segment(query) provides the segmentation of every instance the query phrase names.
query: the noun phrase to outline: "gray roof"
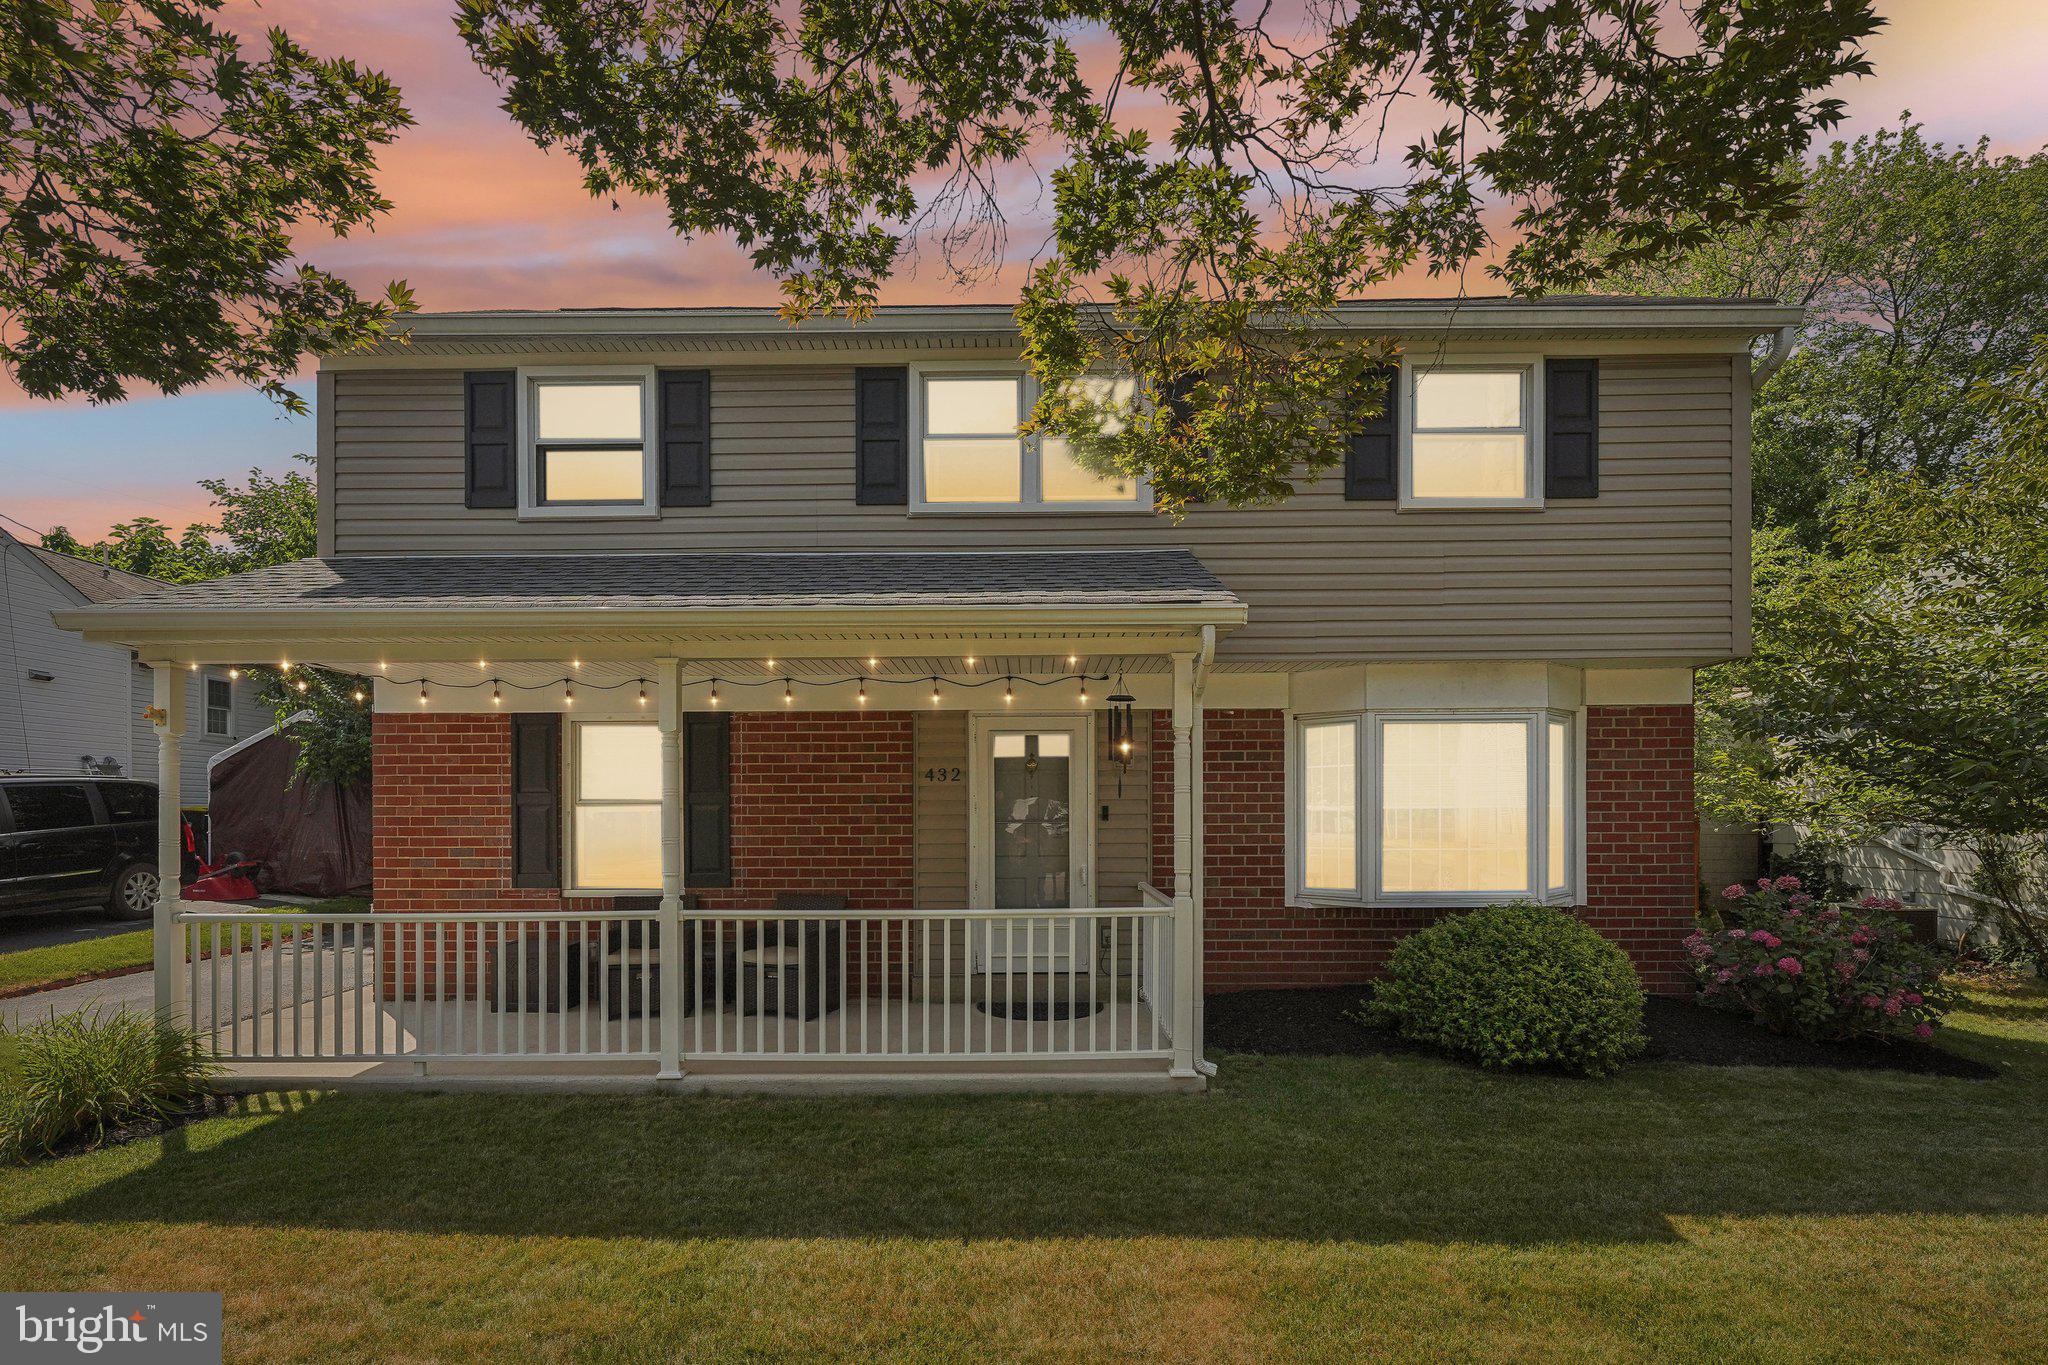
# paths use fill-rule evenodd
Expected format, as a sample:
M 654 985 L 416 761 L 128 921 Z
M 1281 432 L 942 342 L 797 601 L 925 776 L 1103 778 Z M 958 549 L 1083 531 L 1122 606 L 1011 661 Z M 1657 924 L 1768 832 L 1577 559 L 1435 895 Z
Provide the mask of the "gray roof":
M 37 546 L 23 546 L 93 604 L 125 600 L 169 586 L 160 580 Z
M 120 612 L 304 611 L 679 610 L 694 609 L 1087 606 L 1241 606 L 1241 602 L 1185 549 L 1028 553 L 772 553 L 354 556 L 304 560 L 201 583 L 167 586 L 120 601 Z

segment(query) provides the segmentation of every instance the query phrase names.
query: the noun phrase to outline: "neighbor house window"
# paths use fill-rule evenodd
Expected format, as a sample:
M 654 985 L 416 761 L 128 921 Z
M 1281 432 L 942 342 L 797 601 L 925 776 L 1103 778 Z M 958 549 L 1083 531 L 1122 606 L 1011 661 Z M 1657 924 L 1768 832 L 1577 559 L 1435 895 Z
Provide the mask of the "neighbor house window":
M 529 424 L 531 433 L 531 501 L 535 506 L 574 509 L 640 508 L 647 505 L 650 461 L 647 434 L 647 381 L 637 377 L 541 377 L 530 380 Z
M 1140 505 L 1140 489 L 1134 480 L 1100 477 L 1081 467 L 1064 439 L 1019 435 L 1018 429 L 1038 397 L 1034 380 L 1020 372 L 980 373 L 929 371 L 919 374 L 917 415 L 919 504 L 926 507 L 975 508 L 1051 505 L 1123 509 Z M 1104 376 L 1081 380 L 1093 397 L 1129 403 L 1133 383 Z
M 1546 712 L 1478 715 L 1383 713 L 1304 719 L 1297 723 L 1292 811 L 1297 890 L 1306 898 L 1355 903 L 1474 905 L 1521 897 L 1566 901 L 1573 896 L 1578 803 L 1570 718 Z
M 232 688 L 229 680 L 209 677 L 205 681 L 205 731 L 208 736 L 223 737 L 229 736 L 232 716 Z
M 661 810 L 660 731 L 651 722 L 583 722 L 573 727 L 573 794 L 570 824 L 572 883 L 578 890 L 655 891 L 661 886 L 660 814 Z
M 1535 502 L 1532 365 L 1476 367 L 1452 366 L 1410 369 L 1405 500 L 1410 505 L 1525 504 Z

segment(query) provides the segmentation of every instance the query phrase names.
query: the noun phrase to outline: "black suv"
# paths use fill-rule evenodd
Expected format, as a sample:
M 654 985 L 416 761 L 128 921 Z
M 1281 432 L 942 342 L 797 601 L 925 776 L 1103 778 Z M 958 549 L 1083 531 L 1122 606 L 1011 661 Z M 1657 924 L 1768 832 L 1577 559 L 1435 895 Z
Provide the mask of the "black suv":
M 0 775 L 0 914 L 101 903 L 118 919 L 146 919 L 152 914 L 159 887 L 155 848 L 157 788 L 153 783 L 101 777 Z

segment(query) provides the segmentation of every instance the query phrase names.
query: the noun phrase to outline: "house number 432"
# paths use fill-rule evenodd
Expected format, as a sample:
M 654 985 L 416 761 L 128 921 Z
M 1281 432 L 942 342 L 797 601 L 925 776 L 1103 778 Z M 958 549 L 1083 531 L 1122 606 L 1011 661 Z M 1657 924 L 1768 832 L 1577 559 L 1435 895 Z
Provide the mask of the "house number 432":
M 962 769 L 957 767 L 927 767 L 923 772 L 923 779 L 927 782 L 939 783 L 956 782 L 961 780 Z

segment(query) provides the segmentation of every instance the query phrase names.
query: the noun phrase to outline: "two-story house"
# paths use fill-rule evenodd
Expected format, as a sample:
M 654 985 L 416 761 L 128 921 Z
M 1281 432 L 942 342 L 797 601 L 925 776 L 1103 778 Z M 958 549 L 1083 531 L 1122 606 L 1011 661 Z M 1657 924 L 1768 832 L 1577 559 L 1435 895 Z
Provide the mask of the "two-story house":
M 1057 441 L 1017 436 L 1035 394 L 1007 308 L 909 306 L 791 329 L 766 308 L 418 314 L 403 344 L 323 360 L 318 378 L 320 558 L 67 613 L 64 624 L 141 651 L 172 703 L 191 665 L 259 657 L 350 670 L 374 678 L 375 915 L 252 951 L 249 919 L 166 906 L 173 1003 L 217 1027 L 232 1056 L 389 1069 L 600 1073 L 711 1085 L 782 1077 L 1199 1085 L 1203 993 L 1368 980 L 1400 937 L 1448 910 L 1526 897 L 1571 907 L 1628 951 L 1653 991 L 1686 989 L 1681 943 L 1697 905 L 1691 672 L 1748 647 L 1750 344 L 1798 317 L 1771 302 L 1578 298 L 1358 302 L 1331 323 L 1401 343 L 1386 416 L 1354 438 L 1349 460 L 1277 506 L 1155 515 L 1144 485 L 1093 477 Z

